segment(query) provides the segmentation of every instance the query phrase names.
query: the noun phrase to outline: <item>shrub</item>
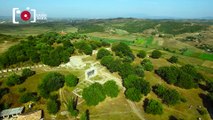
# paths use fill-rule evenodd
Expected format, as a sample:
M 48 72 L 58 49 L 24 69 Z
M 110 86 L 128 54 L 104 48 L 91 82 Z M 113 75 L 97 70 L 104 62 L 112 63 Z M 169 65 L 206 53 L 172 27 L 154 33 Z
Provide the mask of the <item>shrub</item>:
M 151 57 L 155 59 L 157 59 L 161 57 L 162 53 L 158 50 L 154 50 L 152 53 Z
M 153 115 L 159 114 L 159 115 L 163 114 L 163 109 L 162 104 L 155 100 L 151 99 L 150 101 L 149 99 L 147 104 L 146 102 L 145 108 L 145 112 L 149 114 L 155 114 Z

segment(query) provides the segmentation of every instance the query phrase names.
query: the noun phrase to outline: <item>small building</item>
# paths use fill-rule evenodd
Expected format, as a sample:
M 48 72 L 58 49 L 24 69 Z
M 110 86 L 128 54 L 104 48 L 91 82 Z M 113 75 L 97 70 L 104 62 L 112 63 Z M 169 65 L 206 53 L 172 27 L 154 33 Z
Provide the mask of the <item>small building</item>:
M 6 109 L 0 112 L 0 118 L 6 118 L 15 117 L 19 115 L 23 112 L 24 108 L 25 107 L 18 107 L 16 108 Z

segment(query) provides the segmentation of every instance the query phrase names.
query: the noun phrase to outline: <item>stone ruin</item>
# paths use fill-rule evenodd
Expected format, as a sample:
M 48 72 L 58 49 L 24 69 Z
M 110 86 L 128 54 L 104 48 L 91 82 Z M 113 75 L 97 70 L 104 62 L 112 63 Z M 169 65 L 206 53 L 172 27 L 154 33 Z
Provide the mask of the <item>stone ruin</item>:
M 88 80 L 90 80 L 88 79 L 97 75 L 97 71 L 96 67 L 91 67 L 91 68 L 86 70 L 85 73 L 85 79 Z

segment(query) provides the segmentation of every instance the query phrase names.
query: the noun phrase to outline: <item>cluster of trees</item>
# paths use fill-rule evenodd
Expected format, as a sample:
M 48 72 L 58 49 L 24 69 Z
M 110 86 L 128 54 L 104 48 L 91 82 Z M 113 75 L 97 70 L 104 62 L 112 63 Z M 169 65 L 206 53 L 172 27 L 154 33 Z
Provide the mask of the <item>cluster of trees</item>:
M 135 101 L 137 102 L 141 100 L 142 95 L 141 94 L 145 95 L 146 96 L 151 90 L 151 88 L 149 82 L 145 81 L 143 78 L 139 77 L 136 75 L 129 75 L 128 77 L 123 80 L 123 85 L 126 89 L 125 94 L 126 98 L 131 99 L 129 100 Z
M 154 50 L 151 55 L 152 58 L 157 59 L 161 57 L 162 55 L 162 53 L 158 50 Z
M 144 69 L 144 70 L 148 71 L 152 71 L 154 68 L 153 64 L 152 63 L 149 59 L 144 59 L 141 63 L 141 64 Z
M 158 84 L 159 85 L 154 86 L 153 89 L 154 87 L 153 91 L 163 100 L 163 102 L 169 105 L 174 105 L 180 102 L 181 101 L 181 97 L 179 93 L 174 89 L 169 89 L 163 86 Z
M 142 63 L 142 65 L 131 65 L 131 61 L 134 60 L 134 55 L 133 55 L 131 50 L 128 45 L 125 44 L 121 42 L 119 43 L 117 43 L 113 44 L 112 49 L 118 57 L 113 57 L 110 53 L 109 51 L 104 50 L 98 51 L 101 53 L 98 58 L 101 58 L 101 64 L 107 67 L 107 69 L 111 72 L 118 72 L 121 77 L 122 77 L 123 81 L 123 85 L 126 89 L 125 94 L 127 98 L 133 101 L 140 101 L 142 95 L 147 95 L 151 90 L 151 88 L 149 82 L 148 82 L 143 79 L 144 75 L 144 69 L 149 70 L 153 70 L 153 66 L 151 62 L 150 61 L 145 59 Z M 144 55 L 138 55 L 141 57 L 145 57 L 146 55 L 145 56 L 142 50 L 142 54 Z M 130 58 L 130 60 L 125 59 L 127 58 Z
M 58 66 L 62 63 L 66 63 L 69 62 L 69 58 L 72 53 L 74 52 L 74 48 L 73 47 L 69 47 L 72 49 L 68 49 L 62 46 L 59 46 L 55 48 L 53 49 L 54 48 L 50 48 L 49 52 L 48 50 L 42 51 L 42 53 L 40 57 L 41 61 L 45 64 L 51 66 Z
M 140 77 L 144 77 L 144 67 L 140 65 L 136 65 L 134 66 L 127 62 L 122 62 L 121 58 L 114 57 L 112 56 L 105 56 L 101 59 L 101 63 L 104 67 L 105 65 L 107 69 L 111 72 L 118 72 L 120 76 L 124 79 L 125 78 L 129 76 L 127 75 L 134 74 L 135 74 L 139 76 Z
M 102 57 L 101 62 L 102 65 L 106 66 L 109 71 L 111 72 L 115 72 L 119 71 L 119 69 L 122 63 L 121 59 L 117 58 L 114 58 L 114 57 L 110 55 L 111 56 L 106 56 Z
M 151 100 L 145 100 L 144 103 L 144 111 L 149 114 L 154 114 L 155 115 L 159 114 L 159 115 L 163 114 L 163 107 L 161 103 L 153 99 L 149 99 Z
M 103 41 L 99 41 L 89 40 L 87 41 L 84 40 L 80 41 L 74 43 L 75 48 L 79 50 L 80 53 L 83 53 L 87 55 L 92 55 L 92 51 L 103 46 L 107 46 L 110 44 L 107 44 Z
M 204 80 L 203 76 L 199 73 L 196 70 L 194 66 L 188 64 L 186 65 L 185 65 L 181 67 L 169 66 L 171 67 L 160 67 L 157 71 L 156 69 L 156 73 L 164 79 L 167 83 L 176 85 L 183 88 L 188 89 L 196 87 L 198 87 L 198 82 L 201 82 L 199 81 Z
M 14 73 L 7 77 L 6 84 L 9 86 L 13 86 L 18 84 L 22 84 L 27 78 L 35 74 L 36 72 L 26 68 L 27 69 L 23 69 L 22 71 L 22 75 L 21 76 Z
M 144 32 L 144 30 L 152 28 L 156 28 L 155 27 L 157 24 L 158 23 L 154 21 L 150 21 L 146 20 L 148 21 L 144 20 L 143 21 L 137 20 L 139 21 L 129 21 L 127 22 L 122 26 L 117 27 L 120 29 L 123 29 L 129 32 L 130 33 L 140 33 Z
M 117 96 L 119 92 L 119 91 L 118 87 L 114 81 L 110 80 L 111 81 L 108 81 L 102 85 L 99 83 L 95 83 L 86 88 L 83 89 L 82 97 L 84 98 L 87 104 L 87 105 L 91 106 L 94 105 L 92 106 L 99 104 L 99 102 L 105 101 L 103 100 L 105 99 L 107 95 L 108 96 L 114 98 L 112 97 L 117 97 Z
M 122 42 L 118 42 L 120 43 L 114 43 L 112 46 L 112 52 L 113 50 L 118 57 L 119 55 L 119 57 L 124 59 L 124 61 L 128 62 L 132 62 L 133 61 L 135 57 L 132 52 L 132 51 L 128 45 Z
M 59 34 L 54 32 L 49 32 L 51 33 L 47 33 L 36 36 L 30 36 L 29 35 L 28 40 L 22 41 L 18 44 L 11 47 L 4 53 L 0 56 L 0 66 L 4 68 L 5 68 L 11 65 L 23 62 L 30 61 L 34 62 L 35 63 L 42 62 L 45 64 L 52 66 L 57 66 L 61 63 L 64 62 L 68 62 L 69 60 L 70 55 L 74 52 L 74 48 L 70 40 L 74 38 L 69 34 L 68 33 L 67 37 L 61 37 L 63 36 Z M 55 47 L 54 43 L 62 43 L 62 45 Z
M 185 33 L 189 32 L 190 33 L 197 32 L 203 30 L 207 28 L 207 25 L 203 25 L 195 24 L 191 25 L 193 24 L 184 22 L 178 22 L 170 21 L 168 22 L 162 22 L 160 27 L 157 29 L 161 32 L 174 35 Z
M 38 89 L 40 96 L 45 97 L 43 98 L 48 98 L 50 97 L 50 93 L 54 91 L 56 91 L 64 86 L 65 79 L 64 75 L 61 74 L 56 72 L 51 72 L 49 73 L 45 76 L 44 77 L 38 87 Z
M 95 24 L 90 22 L 91 23 L 83 22 L 79 23 L 81 24 L 77 24 L 79 34 L 80 33 L 85 33 L 100 32 L 104 32 L 105 31 L 103 26 Z
M 80 79 L 76 76 L 72 74 L 69 74 L 65 76 L 65 81 L 66 85 L 70 87 L 74 87 L 78 84 L 79 80 Z
M 19 99 L 19 102 L 22 103 L 26 103 L 30 101 L 31 101 L 35 102 L 39 100 L 39 98 L 36 92 L 28 92 L 24 93 Z

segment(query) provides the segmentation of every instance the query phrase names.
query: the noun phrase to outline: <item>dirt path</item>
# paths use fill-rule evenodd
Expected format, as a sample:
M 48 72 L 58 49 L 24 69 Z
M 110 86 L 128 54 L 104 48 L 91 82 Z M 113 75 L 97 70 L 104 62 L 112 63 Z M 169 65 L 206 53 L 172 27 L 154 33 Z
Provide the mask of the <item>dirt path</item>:
M 134 113 L 141 119 L 139 120 L 145 120 L 145 119 L 142 114 L 142 111 L 139 109 L 137 107 L 134 102 L 133 102 L 129 100 L 126 101 L 129 103 L 129 104 Z

